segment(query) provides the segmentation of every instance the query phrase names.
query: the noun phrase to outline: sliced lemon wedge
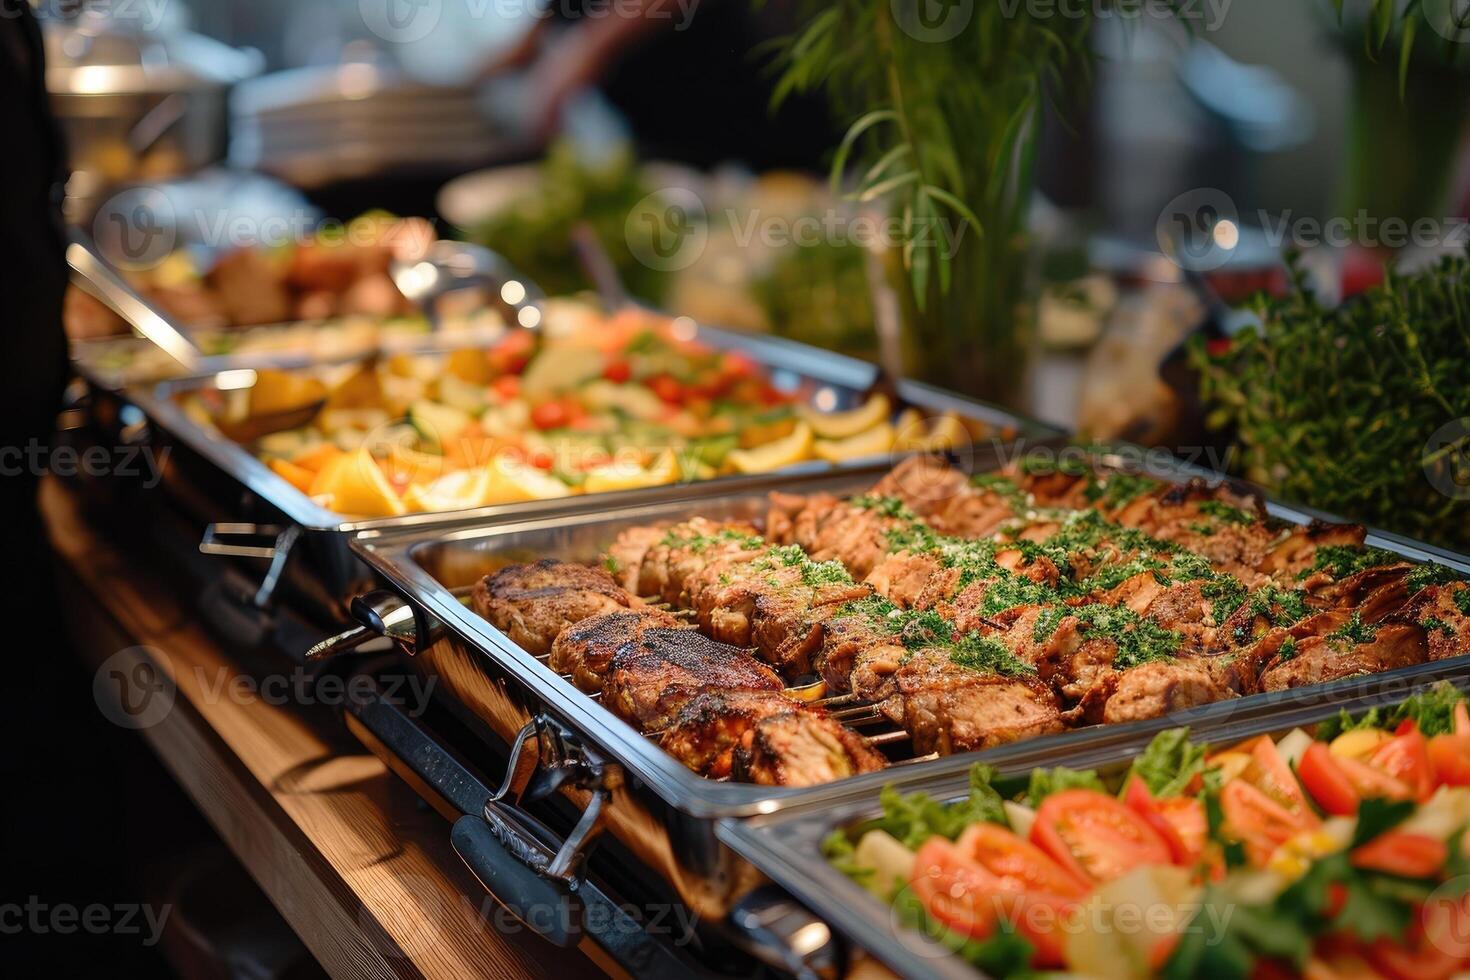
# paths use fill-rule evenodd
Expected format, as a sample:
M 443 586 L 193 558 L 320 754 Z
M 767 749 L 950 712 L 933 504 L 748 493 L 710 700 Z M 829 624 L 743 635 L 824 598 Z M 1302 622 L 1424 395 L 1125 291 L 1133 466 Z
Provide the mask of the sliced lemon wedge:
M 561 498 L 573 495 L 572 489 L 551 475 L 535 467 L 506 456 L 500 456 L 488 467 L 492 475 L 489 503 L 507 503 Z
M 399 516 L 407 512 L 405 504 L 397 495 L 370 453 L 364 449 L 334 458 L 319 472 L 311 487 L 311 495 L 329 499 L 328 506 L 337 513 L 365 517 Z
M 408 509 L 415 511 L 445 511 L 479 507 L 489 502 L 493 486 L 493 476 L 488 466 L 476 469 L 451 472 L 439 477 L 426 484 L 410 486 L 404 496 L 404 502 Z
M 892 406 L 886 395 L 880 393 L 872 396 L 863 405 L 848 411 L 823 413 L 804 405 L 800 409 L 801 417 L 809 424 L 817 438 L 832 440 L 849 438 L 888 421 Z
M 615 462 L 589 470 L 583 487 L 585 493 L 593 493 L 646 488 L 667 485 L 677 481 L 680 473 L 676 457 L 672 449 L 664 449 L 648 468 Z
M 846 438 L 834 440 L 818 439 L 814 441 L 813 453 L 818 458 L 835 464 L 855 459 L 885 454 L 891 451 L 895 443 L 896 433 L 893 426 L 885 422 L 879 425 Z
M 811 458 L 814 436 L 811 426 L 804 422 L 798 422 L 790 434 L 755 448 L 731 450 L 726 459 L 727 465 L 736 472 L 744 474 L 765 473 L 806 460 Z

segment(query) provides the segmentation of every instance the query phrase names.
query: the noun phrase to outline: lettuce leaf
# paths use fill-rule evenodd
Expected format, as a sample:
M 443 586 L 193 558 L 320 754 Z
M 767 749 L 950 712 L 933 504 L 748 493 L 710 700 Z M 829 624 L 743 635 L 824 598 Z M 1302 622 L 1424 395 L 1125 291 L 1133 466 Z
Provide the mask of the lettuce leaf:
M 1129 769 L 1127 778 L 1136 777 L 1143 781 L 1154 797 L 1180 796 L 1194 777 L 1203 771 L 1206 749 L 1190 741 L 1187 728 L 1175 728 L 1158 733 L 1141 755 L 1135 758 Z

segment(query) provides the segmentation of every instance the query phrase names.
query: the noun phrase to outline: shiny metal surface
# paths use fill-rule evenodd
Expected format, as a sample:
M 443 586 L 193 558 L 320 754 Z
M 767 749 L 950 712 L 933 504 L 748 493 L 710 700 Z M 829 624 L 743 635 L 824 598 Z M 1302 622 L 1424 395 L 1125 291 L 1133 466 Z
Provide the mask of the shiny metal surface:
M 67 263 L 74 272 L 73 281 L 131 325 L 145 338 L 170 356 L 187 372 L 196 373 L 204 368 L 204 356 L 194 342 L 175 325 L 173 321 L 135 291 L 127 281 L 97 254 L 84 234 L 71 228 L 66 253 Z
M 438 329 L 440 298 L 452 294 L 474 291 L 480 295 L 480 305 L 501 310 L 506 323 L 533 330 L 541 325 L 541 304 L 546 298 L 538 286 L 528 279 L 520 278 L 507 260 L 486 247 L 470 243 L 443 240 L 432 243 L 424 254 L 396 257 L 390 268 L 390 274 L 399 291 L 420 309 L 434 328 Z

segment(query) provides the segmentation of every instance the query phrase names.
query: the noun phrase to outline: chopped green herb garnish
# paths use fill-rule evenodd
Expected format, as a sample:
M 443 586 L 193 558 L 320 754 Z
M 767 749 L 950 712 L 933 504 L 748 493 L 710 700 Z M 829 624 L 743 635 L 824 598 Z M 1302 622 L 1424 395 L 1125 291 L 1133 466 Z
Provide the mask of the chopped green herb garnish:
M 1354 645 L 1372 642 L 1376 636 L 1376 627 L 1363 623 L 1360 611 L 1354 611 L 1348 621 L 1337 629 L 1326 635 L 1326 639 L 1330 642 L 1339 641 Z
M 953 662 L 967 668 L 986 673 L 993 673 L 1008 677 L 1020 676 L 1035 673 L 1035 668 L 1019 658 L 998 641 L 972 632 L 959 640 L 950 658 Z
M 1208 500 L 1200 503 L 1198 508 L 1201 513 L 1214 517 L 1226 523 L 1242 525 L 1252 523 L 1255 519 L 1251 514 L 1239 508 L 1227 504 L 1218 500 Z

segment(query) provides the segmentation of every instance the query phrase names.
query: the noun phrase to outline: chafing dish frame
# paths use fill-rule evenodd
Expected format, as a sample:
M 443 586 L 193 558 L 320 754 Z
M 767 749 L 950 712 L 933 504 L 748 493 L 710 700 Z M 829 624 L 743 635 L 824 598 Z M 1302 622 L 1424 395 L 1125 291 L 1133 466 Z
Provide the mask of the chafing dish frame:
M 621 768 L 622 802 L 641 809 L 666 829 L 680 867 L 680 895 L 705 914 L 726 912 L 748 882 L 742 859 L 727 847 L 716 828 L 727 823 L 805 807 L 821 808 L 856 794 L 873 793 L 894 780 L 923 780 L 982 760 L 1003 767 L 1018 760 L 1067 759 L 1070 765 L 1089 752 L 1143 744 L 1159 731 L 1172 727 L 1273 722 L 1287 712 L 1390 692 L 1470 666 L 1470 656 L 1215 703 L 1153 719 L 1074 730 L 974 753 L 912 763 L 811 788 L 771 787 L 715 781 L 697 775 L 474 613 L 422 560 L 424 550 L 484 550 L 502 562 L 549 557 L 588 560 L 623 527 L 693 515 L 748 517 L 760 512 L 770 491 L 862 493 L 889 468 L 879 466 L 836 474 L 775 475 L 735 492 L 715 485 L 694 499 L 643 502 L 620 508 L 527 519 L 488 528 L 465 521 L 452 528 L 378 529 L 357 535 L 352 546 L 412 608 L 414 639 L 398 643 L 423 670 L 444 680 L 446 665 L 456 673 L 446 687 L 465 684 L 464 671 L 479 672 L 466 690 L 478 699 L 482 682 L 489 697 L 523 703 L 525 718 L 548 718 Z M 1470 559 L 1394 535 L 1371 531 L 1366 542 L 1415 561 L 1435 560 L 1470 576 Z M 517 733 L 502 718 L 499 726 L 472 707 L 462 691 L 450 691 L 450 703 L 458 701 L 456 714 L 488 738 L 508 743 Z M 1141 469 L 1159 478 L 1180 482 L 1196 477 L 1226 479 L 1191 465 L 1151 465 Z M 1299 525 L 1325 515 L 1269 501 L 1271 515 Z M 1104 464 L 1121 465 L 1122 448 L 1093 455 Z M 476 574 L 476 560 L 464 560 L 467 578 Z M 567 544 L 580 531 L 588 537 L 576 547 Z M 627 814 L 616 805 L 606 808 L 611 818 Z

